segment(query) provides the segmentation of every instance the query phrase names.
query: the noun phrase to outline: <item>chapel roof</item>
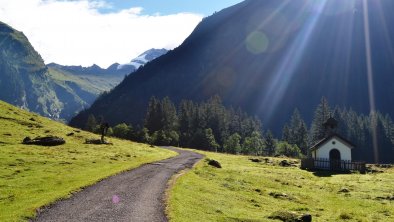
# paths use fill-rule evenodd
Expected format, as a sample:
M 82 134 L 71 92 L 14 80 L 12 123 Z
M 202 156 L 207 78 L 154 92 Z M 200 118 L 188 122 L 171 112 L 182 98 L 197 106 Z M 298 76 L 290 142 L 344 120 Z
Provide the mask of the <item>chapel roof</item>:
M 313 150 L 317 150 L 318 149 L 324 144 L 331 139 L 335 137 L 348 146 L 352 149 L 356 146 L 353 143 L 336 133 L 333 133 L 319 141 L 309 149 Z

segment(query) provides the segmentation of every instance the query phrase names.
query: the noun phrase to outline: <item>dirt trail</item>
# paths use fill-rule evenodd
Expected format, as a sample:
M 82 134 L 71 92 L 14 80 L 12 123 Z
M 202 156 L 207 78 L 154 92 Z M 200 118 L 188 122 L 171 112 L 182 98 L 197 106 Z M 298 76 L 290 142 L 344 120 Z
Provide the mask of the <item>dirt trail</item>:
M 48 208 L 43 210 L 33 221 L 68 221 L 114 221 L 121 222 L 125 221 L 138 222 L 152 222 L 167 221 L 164 211 L 165 207 L 163 202 L 168 180 L 175 174 L 183 169 L 190 168 L 203 157 L 201 155 L 193 152 L 171 148 L 165 148 L 178 152 L 178 156 L 168 159 L 145 165 L 133 170 L 106 179 L 75 194 L 69 199 L 55 203 Z

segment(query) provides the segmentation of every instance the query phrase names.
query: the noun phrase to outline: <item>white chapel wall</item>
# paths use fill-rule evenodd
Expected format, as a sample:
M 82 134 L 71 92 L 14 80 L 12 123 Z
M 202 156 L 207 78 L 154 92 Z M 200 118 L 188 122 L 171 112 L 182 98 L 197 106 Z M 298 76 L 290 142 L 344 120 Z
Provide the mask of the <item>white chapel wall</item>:
M 325 143 L 317 150 L 316 151 L 316 158 L 330 159 L 329 158 L 329 154 L 332 149 L 336 149 L 340 151 L 341 156 L 341 160 L 352 160 L 351 155 L 351 148 L 339 140 L 335 138 L 332 138 Z M 335 144 L 332 143 L 335 142 Z

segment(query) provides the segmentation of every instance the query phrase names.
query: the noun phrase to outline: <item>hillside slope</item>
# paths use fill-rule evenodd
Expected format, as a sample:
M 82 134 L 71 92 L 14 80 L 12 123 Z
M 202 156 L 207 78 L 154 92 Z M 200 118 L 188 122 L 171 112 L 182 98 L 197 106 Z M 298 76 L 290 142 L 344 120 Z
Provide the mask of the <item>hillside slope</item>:
M 0 100 L 6 101 L 15 105 L 52 118 L 59 118 L 63 105 L 59 100 L 53 88 L 54 86 L 48 74 L 48 70 L 39 54 L 33 48 L 26 37 L 23 33 L 15 30 L 5 24 L 0 22 Z
M 363 5 L 364 1 L 342 0 L 319 1 L 309 0 L 267 0 L 263 1 L 247 0 L 239 4 L 223 10 L 203 20 L 181 46 L 140 69 L 133 75 L 128 77 L 109 94 L 96 101 L 88 111 L 82 113 L 71 121 L 72 126 L 80 126 L 85 123 L 89 114 L 105 117 L 109 122 L 116 123 L 122 122 L 141 123 L 150 97 L 154 96 L 161 97 L 169 96 L 172 101 L 179 102 L 183 99 L 201 101 L 218 94 L 228 106 L 241 107 L 249 113 L 257 115 L 262 118 L 264 126 L 278 132 L 296 107 L 309 123 L 316 105 L 323 96 L 329 99 L 330 104 L 349 107 L 358 112 L 368 113 L 373 105 L 382 112 L 394 116 L 394 74 L 394 69 L 392 44 L 394 40 L 394 16 L 390 11 L 394 6 L 394 2 L 389 0 L 366 1 L 368 5 Z M 371 48 L 372 75 L 368 74 L 367 51 Z M 366 39 L 370 39 L 370 47 L 368 47 Z M 369 31 L 365 28 L 369 23 Z
M 60 73 L 53 69 L 48 69 L 40 55 L 32 46 L 24 34 L 16 30 L 5 24 L 0 22 L 0 100 L 8 102 L 14 105 L 53 119 L 64 119 L 68 120 L 83 108 L 87 108 L 102 91 L 98 89 L 94 91 L 90 89 L 92 84 L 88 82 L 83 85 L 83 78 L 75 82 L 75 78 L 67 77 L 67 73 Z M 62 82 L 60 77 L 66 77 L 67 82 Z M 100 88 L 100 84 L 96 88 Z
M 95 145 L 85 144 L 85 139 L 99 139 L 98 135 L 80 131 L 62 124 L 25 111 L 0 101 L 0 221 L 18 221 L 25 220 L 35 215 L 35 210 L 59 199 L 69 197 L 72 192 L 78 191 L 81 187 L 85 187 L 111 175 L 130 169 L 135 168 L 143 164 L 175 156 L 176 153 L 164 149 L 152 148 L 147 145 L 134 143 L 127 141 L 109 138 L 113 145 Z M 21 145 L 22 140 L 28 136 L 32 138 L 48 135 L 61 137 L 66 140 L 66 144 L 54 147 L 45 147 L 33 145 Z

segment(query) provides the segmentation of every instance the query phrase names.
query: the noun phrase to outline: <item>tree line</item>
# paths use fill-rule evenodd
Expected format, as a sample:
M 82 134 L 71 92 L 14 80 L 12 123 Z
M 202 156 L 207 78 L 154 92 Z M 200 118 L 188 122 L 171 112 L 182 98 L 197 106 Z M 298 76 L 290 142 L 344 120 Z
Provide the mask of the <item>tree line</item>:
M 143 126 L 138 126 L 134 127 L 130 124 L 122 123 L 108 129 L 108 135 L 140 142 L 161 146 L 175 146 L 192 148 L 209 151 L 235 154 L 258 155 L 272 156 L 275 155 L 282 155 L 298 157 L 302 155 L 300 149 L 295 145 L 275 139 L 271 131 L 264 132 L 262 128 L 262 124 L 259 118 L 250 116 L 240 109 L 227 108 L 223 105 L 219 96 L 214 96 L 207 101 L 199 103 L 194 102 L 190 100 L 181 101 L 178 107 L 167 97 L 160 99 L 152 97 L 149 102 Z M 98 133 L 102 119 L 98 120 L 92 115 L 90 115 L 85 126 L 85 130 Z
M 296 108 L 288 122 L 284 125 L 281 138 L 275 138 L 270 129 L 264 132 L 261 121 L 257 117 L 251 116 L 239 109 L 225 108 L 219 96 L 215 96 L 207 101 L 198 103 L 188 100 L 181 101 L 177 107 L 168 97 L 161 99 L 152 96 L 149 102 L 145 117 L 143 126 L 133 126 L 125 123 L 119 124 L 109 129 L 108 134 L 120 138 L 162 146 L 177 146 L 224 153 L 268 156 L 281 155 L 293 157 L 300 157 L 307 156 L 310 147 L 325 137 L 326 133 L 323 124 L 328 118 L 333 117 L 339 122 L 336 132 L 354 143 L 356 147 L 353 151 L 354 159 L 370 162 L 374 162 L 374 146 L 379 154 L 379 162 L 393 162 L 394 124 L 389 116 L 375 111 L 369 115 L 359 114 L 350 109 L 336 107 L 331 109 L 326 99 L 322 98 L 321 102 L 316 108 L 312 122 L 309 128 L 299 112 Z M 99 126 L 102 119 L 98 120 L 91 114 L 85 126 L 85 130 L 99 133 Z M 373 135 L 376 135 L 377 144 L 374 144 Z
M 351 109 L 337 107 L 333 108 L 330 107 L 328 101 L 323 97 L 315 112 L 309 132 L 309 147 L 324 138 L 326 133 L 324 127 L 321 126 L 328 118 L 332 117 L 338 121 L 338 125 L 335 132 L 350 141 L 355 145 L 355 149 L 352 150 L 352 156 L 353 160 L 364 161 L 371 163 L 377 162 L 382 163 L 394 163 L 394 124 L 390 116 L 376 111 L 371 111 L 369 115 L 362 114 L 358 113 Z M 289 132 L 297 132 L 293 125 L 292 126 Z M 294 138 L 288 142 L 293 144 Z

